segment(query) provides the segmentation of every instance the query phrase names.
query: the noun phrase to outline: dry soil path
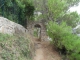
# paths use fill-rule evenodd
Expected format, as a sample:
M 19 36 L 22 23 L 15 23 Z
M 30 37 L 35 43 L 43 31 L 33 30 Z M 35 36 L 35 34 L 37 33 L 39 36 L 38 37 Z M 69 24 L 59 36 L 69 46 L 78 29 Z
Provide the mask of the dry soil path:
M 33 60 L 61 60 L 61 56 L 59 54 L 52 45 L 50 45 L 49 41 L 44 41 L 42 42 L 36 41 L 34 42 L 35 46 L 35 55 Z
M 28 35 L 28 37 L 33 43 L 35 51 L 34 50 L 34 55 L 33 60 L 62 60 L 62 59 L 59 53 L 58 54 L 58 50 L 57 52 L 56 49 L 51 45 L 49 41 L 45 40 L 47 41 L 36 41 L 38 40 L 30 35 Z

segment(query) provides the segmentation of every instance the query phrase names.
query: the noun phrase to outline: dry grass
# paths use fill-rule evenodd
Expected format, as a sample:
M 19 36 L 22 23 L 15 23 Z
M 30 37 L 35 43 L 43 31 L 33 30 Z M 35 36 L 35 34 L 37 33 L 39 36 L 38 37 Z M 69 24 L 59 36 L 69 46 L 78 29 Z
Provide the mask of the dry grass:
M 0 60 L 31 60 L 31 56 L 32 58 L 31 54 L 30 47 L 29 49 L 30 42 L 26 37 L 20 36 L 15 35 L 17 36 L 12 36 L 5 34 L 1 34 L 0 32 Z

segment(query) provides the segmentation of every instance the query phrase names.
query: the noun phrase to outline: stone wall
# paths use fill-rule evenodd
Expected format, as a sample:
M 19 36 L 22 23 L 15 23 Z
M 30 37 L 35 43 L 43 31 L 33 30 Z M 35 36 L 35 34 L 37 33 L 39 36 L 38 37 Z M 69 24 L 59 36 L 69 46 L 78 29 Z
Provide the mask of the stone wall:
M 44 24 L 43 25 L 42 21 L 31 21 L 29 22 L 28 23 L 28 27 L 27 28 L 30 34 L 33 35 L 34 33 L 34 27 L 37 23 L 38 24 L 41 26 L 41 40 L 44 40 L 42 41 L 46 40 L 47 35 L 46 32 L 46 28 Z

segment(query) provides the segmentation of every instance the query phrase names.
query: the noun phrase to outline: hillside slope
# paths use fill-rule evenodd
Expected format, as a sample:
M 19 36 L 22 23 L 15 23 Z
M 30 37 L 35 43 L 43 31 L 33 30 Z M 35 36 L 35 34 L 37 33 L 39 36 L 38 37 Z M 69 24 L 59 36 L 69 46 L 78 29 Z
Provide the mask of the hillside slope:
M 19 24 L 13 22 L 3 17 L 0 17 L 0 60 L 31 60 L 32 58 L 31 50 L 30 47 L 30 43 L 31 43 L 29 39 L 27 37 L 28 34 L 27 29 L 26 29 L 22 26 Z
M 29 46 L 30 45 L 30 41 L 26 38 L 22 36 L 12 36 L 5 34 L 1 34 L 0 32 L 0 60 L 27 60 L 25 59 L 30 60 L 31 60 L 31 54 Z

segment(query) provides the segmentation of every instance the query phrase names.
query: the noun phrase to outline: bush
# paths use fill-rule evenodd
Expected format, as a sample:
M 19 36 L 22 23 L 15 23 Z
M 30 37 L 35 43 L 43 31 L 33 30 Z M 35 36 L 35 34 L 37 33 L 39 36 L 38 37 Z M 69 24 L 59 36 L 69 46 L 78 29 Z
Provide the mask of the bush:
M 51 43 L 55 45 L 55 47 L 56 47 L 61 50 L 63 51 L 64 48 L 64 54 L 65 52 L 68 56 L 69 54 L 69 59 L 71 60 L 75 60 L 75 59 L 79 60 L 80 58 L 80 47 L 79 49 L 80 45 L 80 37 L 76 36 L 77 35 L 72 34 L 72 30 L 70 26 L 67 26 L 65 22 L 63 22 L 60 24 L 58 24 L 55 22 L 50 21 L 48 25 L 47 26 L 47 32 L 50 38 L 52 38 L 52 39 Z

